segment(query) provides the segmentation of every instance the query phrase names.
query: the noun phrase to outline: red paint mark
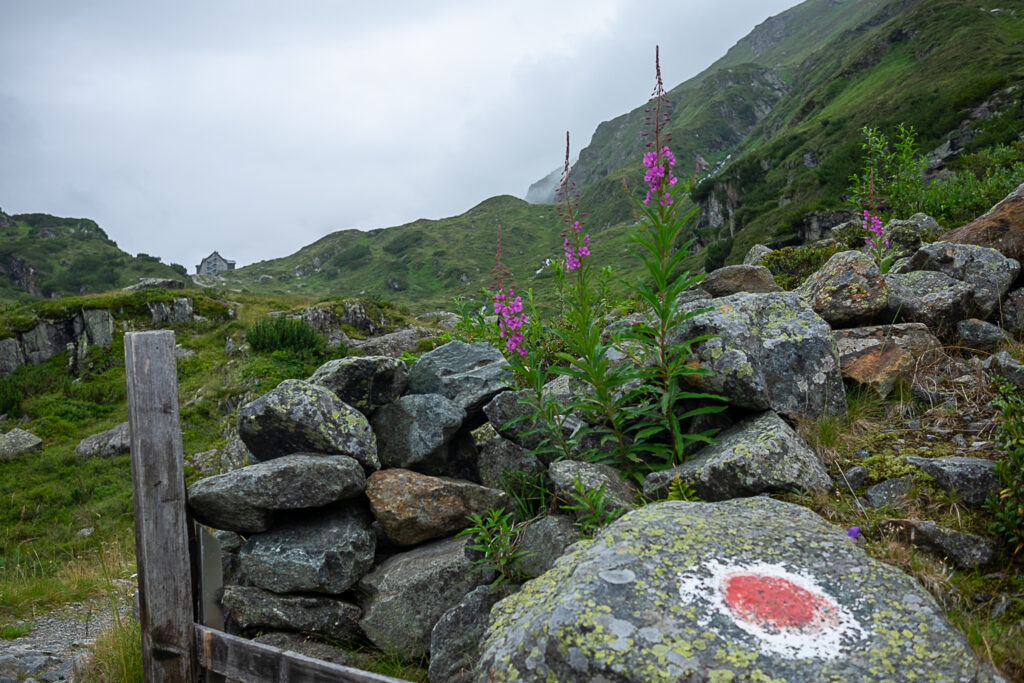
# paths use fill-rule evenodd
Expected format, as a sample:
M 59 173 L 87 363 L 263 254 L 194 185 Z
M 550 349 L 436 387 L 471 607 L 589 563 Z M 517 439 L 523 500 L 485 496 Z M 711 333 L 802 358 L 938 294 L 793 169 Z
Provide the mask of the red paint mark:
M 774 628 L 811 629 L 837 625 L 838 621 L 834 607 L 826 598 L 815 594 L 782 577 L 752 574 L 731 574 L 724 579 L 724 599 L 738 617 L 763 627 Z

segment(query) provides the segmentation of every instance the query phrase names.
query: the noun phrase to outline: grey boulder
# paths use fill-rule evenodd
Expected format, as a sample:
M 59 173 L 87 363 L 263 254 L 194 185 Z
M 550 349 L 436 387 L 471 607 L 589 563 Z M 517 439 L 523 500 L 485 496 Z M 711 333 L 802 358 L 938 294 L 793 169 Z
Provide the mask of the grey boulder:
M 577 545 L 548 572 L 494 606 L 475 672 L 477 681 L 636 681 L 815 680 L 876 681 L 898 672 L 915 671 L 922 679 L 962 681 L 999 680 L 974 653 L 963 634 L 948 622 L 933 598 L 910 576 L 865 554 L 844 532 L 803 507 L 761 497 L 717 503 L 662 502 L 638 509 L 605 528 L 591 543 Z
M 239 553 L 239 566 L 245 577 L 254 585 L 276 593 L 300 592 L 340 594 L 352 587 L 372 566 L 376 544 L 369 514 L 360 507 L 351 504 L 333 511 L 315 511 L 295 520 L 280 523 L 270 531 L 250 536 Z
M 282 596 L 255 587 L 243 586 L 227 586 L 224 590 L 221 603 L 227 616 L 242 630 L 284 630 L 318 634 L 343 643 L 354 644 L 360 634 L 358 623 L 361 613 L 358 606 L 337 599 L 324 596 Z
M 665 498 L 672 480 L 679 476 L 702 500 L 717 501 L 772 492 L 821 492 L 829 490 L 832 482 L 818 456 L 794 430 L 774 412 L 769 411 L 758 416 L 746 419 L 721 434 L 715 443 L 705 447 L 692 458 L 678 467 L 649 474 L 644 481 L 644 496 L 648 499 Z
M 711 310 L 697 315 L 684 322 L 673 333 L 671 341 L 680 342 L 708 334 L 710 338 L 693 344 L 694 363 L 711 371 L 710 375 L 689 377 L 695 389 L 725 396 L 737 405 L 757 410 L 771 409 L 789 418 L 817 418 L 821 414 L 845 411 L 845 391 L 842 380 L 837 349 L 830 326 L 796 293 L 740 294 L 710 300 Z M 684 303 L 685 310 L 704 308 L 705 302 Z
M 422 355 L 411 368 L 406 394 L 440 394 L 452 400 L 472 416 L 480 413 L 483 406 L 499 392 L 507 388 L 512 371 L 501 352 L 484 342 L 469 343 L 452 341 Z
M 465 411 L 454 402 L 439 394 L 415 394 L 402 397 L 380 408 L 371 418 L 371 425 L 377 438 L 378 456 L 384 468 L 404 468 L 434 475 L 444 474 L 446 467 L 446 453 L 447 445 L 461 425 L 466 415 Z
M 408 366 L 403 360 L 384 356 L 354 356 L 329 361 L 318 368 L 307 381 L 324 387 L 330 390 L 344 402 L 368 416 L 378 408 L 395 400 L 403 393 L 407 382 Z
M 430 654 L 432 630 L 443 614 L 460 603 L 466 595 L 476 587 L 490 582 L 494 574 L 474 570 L 466 554 L 467 538 L 452 538 L 426 544 L 387 559 L 361 580 L 358 585 L 364 611 L 360 624 L 367 637 L 381 650 L 414 658 Z
M 966 504 L 977 507 L 983 505 L 988 498 L 999 490 L 999 479 L 994 470 L 994 462 L 979 458 L 961 457 L 926 458 L 914 456 L 904 456 L 906 461 L 920 467 L 929 475 L 934 478 L 939 487 L 953 493 Z
M 299 380 L 285 380 L 271 391 L 239 409 L 237 426 L 239 435 L 257 462 L 295 453 L 309 452 L 352 456 L 367 470 L 375 470 L 380 468 L 375 437 L 365 416 L 343 402 L 334 394 L 324 387 Z
M 131 443 L 130 439 L 129 422 L 124 422 L 108 430 L 88 437 L 79 442 L 75 449 L 76 454 L 85 458 L 98 457 L 107 457 L 130 452 Z
M 319 507 L 356 496 L 365 489 L 366 477 L 358 462 L 348 456 L 323 456 L 311 454 L 295 454 L 255 464 L 194 482 L 188 489 L 188 502 L 197 520 L 212 527 L 244 533 L 262 532 L 268 529 L 277 511 Z

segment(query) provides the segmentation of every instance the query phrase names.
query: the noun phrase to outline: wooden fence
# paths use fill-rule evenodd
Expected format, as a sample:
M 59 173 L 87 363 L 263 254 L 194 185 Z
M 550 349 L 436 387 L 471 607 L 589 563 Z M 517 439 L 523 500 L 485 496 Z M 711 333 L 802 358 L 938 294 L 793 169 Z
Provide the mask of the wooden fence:
M 319 660 L 227 634 L 213 627 L 204 615 L 212 601 L 198 599 L 204 592 L 196 528 L 187 510 L 182 447 L 179 417 L 174 335 L 172 331 L 128 332 L 124 340 L 131 443 L 131 466 L 133 486 L 143 666 L 145 682 L 191 683 L 203 677 L 208 681 L 234 679 L 249 683 L 318 682 L 365 683 L 399 682 L 393 678 Z M 220 586 L 207 581 L 205 593 Z

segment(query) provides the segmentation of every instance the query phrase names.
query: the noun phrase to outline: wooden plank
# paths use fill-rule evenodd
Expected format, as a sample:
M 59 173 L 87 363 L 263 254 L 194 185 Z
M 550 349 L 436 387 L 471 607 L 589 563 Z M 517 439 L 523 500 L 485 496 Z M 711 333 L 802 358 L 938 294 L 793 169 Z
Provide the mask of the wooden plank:
M 185 483 L 178 406 L 174 333 L 169 331 L 127 333 L 124 340 L 131 448 L 131 455 L 142 645 L 143 673 L 145 682 L 191 683 L 197 679 L 194 626 L 195 621 L 188 539 Z
M 196 645 L 200 666 L 233 679 L 241 680 L 247 683 L 407 683 L 402 680 L 312 658 L 296 653 L 217 631 L 196 623 Z

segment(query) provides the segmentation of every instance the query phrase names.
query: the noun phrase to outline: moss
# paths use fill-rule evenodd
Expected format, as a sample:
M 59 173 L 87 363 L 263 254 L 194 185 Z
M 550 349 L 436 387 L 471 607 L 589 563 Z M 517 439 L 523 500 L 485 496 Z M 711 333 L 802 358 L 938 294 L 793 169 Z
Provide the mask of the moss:
M 834 254 L 846 249 L 846 245 L 836 242 L 819 242 L 791 247 L 785 247 L 766 254 L 761 264 L 769 269 L 779 286 L 788 291 L 795 289 L 809 276 L 820 269 Z

